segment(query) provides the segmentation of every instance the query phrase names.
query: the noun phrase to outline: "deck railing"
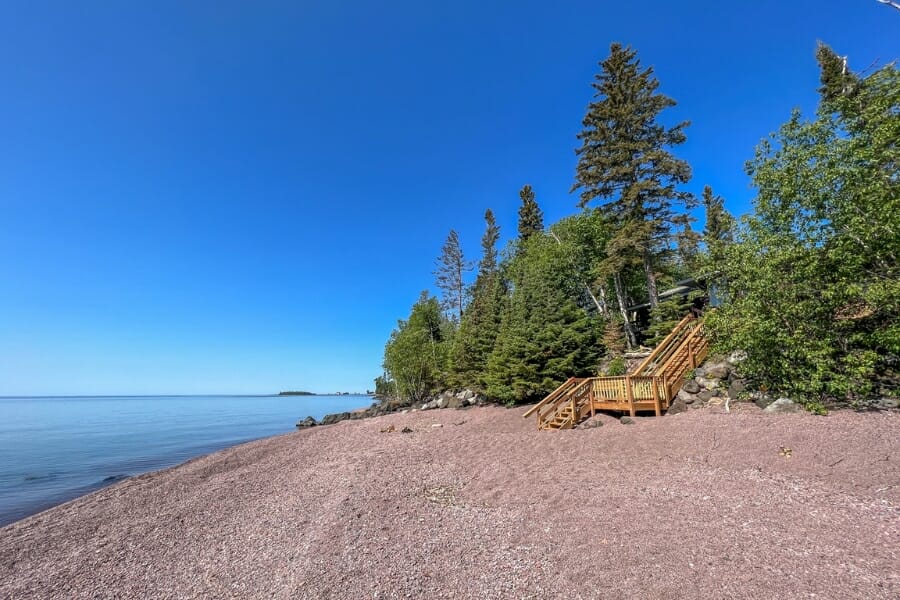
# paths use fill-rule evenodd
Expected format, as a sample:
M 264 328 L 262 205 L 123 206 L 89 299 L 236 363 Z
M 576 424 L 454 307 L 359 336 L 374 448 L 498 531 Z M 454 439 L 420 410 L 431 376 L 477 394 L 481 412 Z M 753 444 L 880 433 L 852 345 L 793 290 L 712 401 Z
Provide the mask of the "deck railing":
M 659 415 L 668 408 L 681 387 L 688 372 L 697 367 L 708 354 L 708 342 L 704 336 L 702 321 L 690 315 L 682 320 L 632 374 L 623 376 L 580 378 L 570 378 L 539 403 L 522 415 L 526 417 L 536 413 L 539 429 L 572 427 L 588 413 L 592 415 L 598 410 L 628 411 L 632 416 L 639 410 L 653 410 Z

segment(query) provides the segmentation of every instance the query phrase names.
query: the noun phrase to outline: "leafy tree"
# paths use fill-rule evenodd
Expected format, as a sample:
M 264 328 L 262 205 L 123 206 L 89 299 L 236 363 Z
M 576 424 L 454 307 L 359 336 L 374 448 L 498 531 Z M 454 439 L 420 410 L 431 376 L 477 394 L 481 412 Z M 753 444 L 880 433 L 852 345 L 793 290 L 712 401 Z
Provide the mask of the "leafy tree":
M 471 270 L 471 264 L 465 260 L 459 241 L 457 232 L 451 229 L 440 256 L 437 261 L 437 267 L 434 272 L 437 287 L 441 290 L 441 306 L 455 323 L 459 323 L 462 317 L 466 299 L 465 273 Z
M 536 201 L 534 192 L 531 186 L 526 184 L 520 191 L 519 195 L 522 203 L 519 209 L 518 234 L 520 240 L 524 241 L 534 234 L 543 231 L 543 214 Z
M 444 385 L 448 348 L 448 328 L 437 299 L 425 292 L 421 293 L 419 300 L 413 305 L 409 320 L 400 320 L 397 327 L 392 333 L 385 348 L 383 364 L 387 378 L 394 383 L 397 395 L 403 399 L 412 402 L 422 401 L 431 393 Z
M 547 234 L 535 234 L 518 246 L 518 251 L 508 264 L 506 270 L 512 290 L 504 308 L 500 329 L 494 348 L 489 358 L 486 377 L 487 391 L 490 396 L 506 402 L 523 402 L 536 399 L 548 393 L 568 377 L 589 375 L 595 372 L 602 349 L 599 342 L 602 332 L 602 320 L 596 313 L 589 312 L 578 300 L 582 295 L 582 288 L 566 263 L 565 249 Z
M 643 69 L 634 49 L 613 43 L 609 57 L 603 61 L 592 85 L 595 95 L 587 110 L 578 138 L 583 143 L 577 150 L 576 181 L 571 191 L 580 190 L 580 207 L 599 199 L 616 225 L 618 235 L 609 245 L 611 256 L 607 265 L 612 272 L 620 305 L 622 300 L 622 271 L 638 260 L 644 271 L 651 306 L 657 306 L 656 262 L 658 254 L 668 247 L 677 203 L 692 205 L 692 195 L 677 188 L 689 180 L 691 172 L 688 163 L 677 158 L 667 149 L 685 142 L 686 121 L 669 128 L 657 122 L 662 111 L 675 105 L 675 100 L 657 92 L 659 85 L 652 68 Z
M 499 272 L 496 246 L 500 231 L 492 212 L 489 208 L 485 214 L 486 228 L 481 242 L 482 250 L 478 273 L 471 291 L 472 300 L 463 315 L 451 352 L 451 362 L 452 384 L 457 387 L 472 387 L 482 391 L 486 388 L 485 377 L 488 357 L 492 351 L 499 331 L 503 305 L 506 293 L 506 286 Z
M 822 99 L 816 118 L 806 122 L 796 110 L 790 120 L 758 147 L 755 158 L 748 163 L 748 172 L 758 190 L 753 215 L 744 221 L 735 243 L 726 249 L 726 275 L 730 302 L 711 315 L 710 326 L 719 348 L 743 348 L 750 354 L 743 369 L 760 383 L 813 404 L 828 399 L 860 401 L 877 393 L 897 394 L 898 380 L 896 369 L 900 356 L 900 144 L 900 72 L 890 64 L 855 82 L 853 94 L 843 93 L 844 87 L 834 85 L 834 60 L 820 58 L 823 84 Z

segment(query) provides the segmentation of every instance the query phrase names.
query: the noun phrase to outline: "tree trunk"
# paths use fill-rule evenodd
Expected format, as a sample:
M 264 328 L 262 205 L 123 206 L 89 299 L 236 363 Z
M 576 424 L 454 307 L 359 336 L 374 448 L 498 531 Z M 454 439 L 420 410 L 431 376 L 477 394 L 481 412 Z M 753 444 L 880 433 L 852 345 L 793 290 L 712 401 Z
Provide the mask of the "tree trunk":
M 636 347 L 637 343 L 636 337 L 631 324 L 628 318 L 626 301 L 625 300 L 624 290 L 621 279 L 621 274 L 617 271 L 613 278 L 615 291 L 621 314 L 623 318 L 623 323 L 626 336 L 626 341 L 628 350 L 632 350 Z
M 645 273 L 650 306 L 651 306 L 651 310 L 656 309 L 659 303 L 656 280 L 649 252 L 644 252 L 643 257 L 643 265 Z

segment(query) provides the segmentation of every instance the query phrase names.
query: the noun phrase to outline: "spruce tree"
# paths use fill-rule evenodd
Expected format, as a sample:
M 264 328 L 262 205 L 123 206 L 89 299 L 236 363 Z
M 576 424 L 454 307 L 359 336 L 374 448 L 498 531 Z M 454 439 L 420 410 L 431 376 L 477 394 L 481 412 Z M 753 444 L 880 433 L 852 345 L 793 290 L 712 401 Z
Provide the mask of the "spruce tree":
M 487 209 L 484 216 L 486 228 L 481 241 L 482 255 L 479 264 L 479 271 L 478 276 L 481 277 L 489 273 L 495 272 L 497 268 L 497 254 L 496 245 L 499 239 L 499 233 L 500 229 L 496 222 L 495 217 L 491 209 Z
M 455 337 L 450 359 L 451 383 L 456 387 L 468 387 L 484 391 L 486 385 L 484 380 L 488 357 L 492 351 L 499 329 L 506 288 L 498 270 L 496 245 L 499 238 L 499 230 L 492 212 L 489 208 L 485 214 L 486 227 L 481 241 L 482 253 L 475 282 L 471 290 L 471 301 L 463 314 L 458 333 Z
M 702 202 L 705 210 L 706 222 L 703 234 L 703 240 L 706 246 L 711 269 L 716 269 L 718 263 L 724 259 L 724 252 L 727 245 L 733 242 L 735 225 L 735 218 L 724 208 L 724 201 L 721 196 L 714 195 L 712 188 L 707 185 L 703 189 Z
M 820 69 L 820 80 L 821 86 L 817 89 L 821 97 L 825 102 L 833 101 L 842 96 L 850 96 L 854 94 L 859 82 L 858 77 L 849 70 L 846 57 L 839 57 L 828 45 L 820 42 L 815 53 Z
M 613 43 L 608 58 L 600 62 L 600 70 L 592 84 L 595 94 L 583 122 L 584 128 L 577 138 L 583 143 L 577 150 L 576 182 L 571 190 L 580 192 L 579 206 L 584 207 L 598 199 L 617 226 L 619 239 L 609 245 L 621 254 L 612 261 L 624 269 L 637 258 L 644 272 L 651 307 L 657 307 L 656 261 L 658 253 L 668 246 L 676 213 L 675 204 L 692 205 L 691 194 L 677 188 L 688 181 L 691 173 L 688 163 L 675 157 L 668 149 L 684 142 L 686 121 L 669 128 L 657 122 L 662 111 L 676 104 L 674 100 L 656 91 L 659 85 L 652 68 L 643 68 L 634 49 Z M 621 284 L 617 284 L 617 296 L 622 300 Z M 613 280 L 622 280 L 619 273 Z
M 471 265 L 465 259 L 459 241 L 457 232 L 451 229 L 440 256 L 437 261 L 437 267 L 434 272 L 437 287 L 441 290 L 441 305 L 450 319 L 458 324 L 461 320 L 466 300 L 465 273 L 471 270 Z
M 526 184 L 520 191 L 519 194 L 522 204 L 519 210 L 518 233 L 520 241 L 526 240 L 535 233 L 543 231 L 543 214 L 536 201 L 534 192 L 531 186 Z

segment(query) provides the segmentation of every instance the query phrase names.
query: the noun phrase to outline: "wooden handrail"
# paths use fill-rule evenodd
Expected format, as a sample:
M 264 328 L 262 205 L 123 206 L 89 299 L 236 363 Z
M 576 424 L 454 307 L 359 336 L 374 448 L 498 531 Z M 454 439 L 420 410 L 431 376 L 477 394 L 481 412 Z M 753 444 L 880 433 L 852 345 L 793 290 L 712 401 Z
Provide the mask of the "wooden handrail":
M 571 385 L 574 380 L 575 382 L 577 378 L 571 377 L 568 379 L 541 401 L 531 408 L 525 413 L 523 414 L 523 418 L 527 418 L 537 410 L 556 398 L 559 394 L 563 393 L 564 389 Z
M 667 350 L 672 341 L 683 332 L 683 329 L 696 318 L 692 314 L 688 314 L 682 319 L 664 339 L 638 367 L 632 374 L 635 375 L 641 375 L 657 358 L 660 354 Z

